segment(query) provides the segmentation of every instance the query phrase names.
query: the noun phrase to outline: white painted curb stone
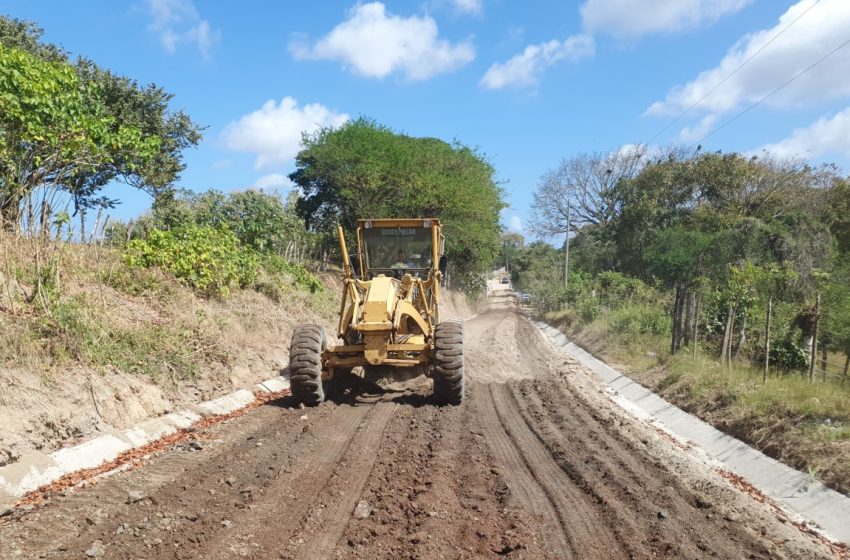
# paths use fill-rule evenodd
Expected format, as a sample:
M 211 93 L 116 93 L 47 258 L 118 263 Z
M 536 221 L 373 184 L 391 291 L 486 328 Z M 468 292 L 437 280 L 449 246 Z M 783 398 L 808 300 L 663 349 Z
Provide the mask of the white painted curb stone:
M 203 402 L 193 406 L 193 410 L 185 410 L 150 419 L 123 431 L 115 430 L 111 433 L 104 434 L 79 444 L 61 449 L 49 454 L 35 452 L 24 456 L 14 463 L 0 468 L 0 511 L 11 506 L 24 495 L 64 476 L 83 469 L 94 468 L 113 460 L 122 453 L 142 446 L 191 426 L 203 417 L 229 414 L 253 403 L 256 399 L 255 393 L 242 389 L 227 395 Z M 289 388 L 289 378 L 278 376 L 254 385 L 256 393 L 275 393 Z
M 532 321 L 553 346 L 594 372 L 614 393 L 614 401 L 633 415 L 659 426 L 682 442 L 699 447 L 707 456 L 728 470 L 746 479 L 761 492 L 792 513 L 822 529 L 823 534 L 834 541 L 850 544 L 850 498 L 817 482 L 812 484 L 811 477 L 765 455 L 739 440 L 720 431 L 699 419 L 683 411 L 595 357 L 569 340 L 557 329 L 543 322 Z

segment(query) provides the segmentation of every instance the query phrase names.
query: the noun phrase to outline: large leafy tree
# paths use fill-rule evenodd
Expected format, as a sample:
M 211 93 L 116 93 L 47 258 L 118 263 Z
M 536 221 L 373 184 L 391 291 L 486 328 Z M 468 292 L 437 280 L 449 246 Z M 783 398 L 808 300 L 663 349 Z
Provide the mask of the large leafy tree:
M 116 75 L 83 58 L 72 63 L 62 48 L 40 42 L 41 29 L 31 22 L 0 17 L 0 45 L 3 49 L 0 90 L 3 102 L 0 129 L 4 146 L 0 210 L 8 228 L 19 219 L 21 202 L 38 187 L 51 187 L 69 194 L 77 211 L 96 206 L 112 206 L 117 201 L 101 196 L 101 188 L 117 179 L 155 195 L 169 190 L 184 168 L 182 153 L 201 139 L 201 129 L 184 112 L 168 110 L 172 95 L 155 85 L 141 86 L 131 79 Z
M 0 214 L 7 228 L 16 225 L 19 219 L 21 201 L 35 189 L 47 185 L 65 186 L 76 175 L 95 172 L 98 167 L 111 162 L 118 153 L 134 153 L 139 160 L 151 158 L 158 148 L 158 138 L 143 135 L 137 127 L 115 126 L 99 96 L 98 88 L 94 84 L 82 82 L 72 67 L 62 62 L 47 62 L 21 50 L 0 45 Z
M 359 217 L 437 217 L 444 223 L 448 257 L 454 268 L 467 282 L 472 282 L 500 251 L 499 212 L 504 206 L 491 164 L 476 150 L 456 142 L 450 143 L 434 138 L 419 138 L 397 133 L 366 118 L 360 118 L 337 129 L 326 128 L 304 138 L 303 148 L 296 158 L 296 170 L 289 176 L 300 188 L 304 196 L 299 202 L 299 212 L 312 230 L 331 231 L 338 222 L 351 229 Z

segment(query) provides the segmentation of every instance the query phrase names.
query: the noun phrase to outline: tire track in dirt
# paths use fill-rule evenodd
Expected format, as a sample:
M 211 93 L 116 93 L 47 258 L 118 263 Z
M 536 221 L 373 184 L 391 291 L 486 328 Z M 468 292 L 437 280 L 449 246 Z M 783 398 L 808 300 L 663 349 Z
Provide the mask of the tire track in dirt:
M 496 460 L 505 474 L 512 498 L 516 499 L 518 505 L 531 513 L 547 532 L 547 542 L 554 554 L 572 558 L 576 552 L 571 542 L 566 539 L 566 533 L 554 503 L 534 474 L 527 458 L 516 445 L 513 439 L 506 430 L 498 413 L 488 386 L 478 385 L 471 388 L 472 396 L 470 406 L 474 408 L 479 415 L 477 419 Z
M 620 433 L 619 426 L 610 415 L 598 409 L 568 381 L 570 373 L 563 372 L 506 385 L 504 393 L 512 401 L 525 423 L 559 466 L 566 478 L 565 484 L 572 484 L 586 495 L 596 511 L 587 511 L 589 517 L 606 522 L 629 557 L 694 558 L 708 556 L 727 558 L 791 558 L 773 545 L 769 538 L 759 542 L 741 524 L 717 515 L 712 511 L 710 501 L 687 487 L 662 464 L 649 457 L 636 446 L 634 440 Z M 527 335 L 519 337 L 519 329 L 517 343 L 529 344 Z
M 374 406 L 353 406 L 343 405 L 334 408 L 329 422 L 316 426 L 316 446 L 308 452 L 300 456 L 289 466 L 282 470 L 282 474 L 261 498 L 251 504 L 244 514 L 232 520 L 237 524 L 237 532 L 219 531 L 214 538 L 196 550 L 192 558 L 227 560 L 236 557 L 266 558 L 274 551 L 282 551 L 297 534 L 318 498 L 327 490 L 329 481 L 338 470 L 342 459 L 357 439 L 356 434 L 370 428 L 380 410 Z M 304 410 L 308 418 L 313 410 Z
M 470 558 L 518 558 L 540 559 L 557 558 L 548 553 L 544 539 L 536 538 L 537 522 L 523 510 L 508 503 L 510 494 L 498 464 L 489 452 L 486 437 L 479 425 L 477 412 L 471 407 L 432 407 L 419 394 L 401 397 L 409 406 L 401 406 L 378 451 L 379 457 L 361 497 L 373 510 L 369 517 L 352 519 L 335 552 L 337 558 L 391 559 Z
M 313 444 L 309 427 L 293 425 L 300 413 L 270 404 L 242 417 L 213 428 L 195 432 L 196 448 L 182 445 L 151 458 L 150 463 L 130 472 L 107 478 L 88 488 L 51 496 L 45 506 L 25 515 L 12 526 L 0 526 L 0 558 L 36 558 L 42 554 L 57 558 L 81 558 L 94 541 L 108 542 L 103 558 L 134 557 L 132 550 L 145 549 L 151 557 L 179 557 L 182 548 L 191 548 L 208 533 L 221 529 L 220 521 L 231 517 L 234 504 L 244 507 L 240 490 L 250 485 L 255 488 L 254 495 L 261 493 L 280 473 L 280 465 L 286 465 L 293 457 L 310 449 Z M 333 414 L 331 408 L 314 414 L 313 423 Z M 174 547 L 175 552 L 161 550 L 165 543 Z M 277 465 L 272 471 L 267 465 Z
M 308 559 L 329 558 L 345 530 L 350 520 L 377 458 L 377 451 L 384 436 L 384 432 L 397 407 L 394 403 L 381 402 L 374 405 L 375 411 L 368 423 L 361 424 L 358 434 L 352 438 L 349 447 L 353 456 L 343 458 L 339 463 L 336 471 L 319 501 L 305 517 L 299 530 L 297 544 L 279 556 Z

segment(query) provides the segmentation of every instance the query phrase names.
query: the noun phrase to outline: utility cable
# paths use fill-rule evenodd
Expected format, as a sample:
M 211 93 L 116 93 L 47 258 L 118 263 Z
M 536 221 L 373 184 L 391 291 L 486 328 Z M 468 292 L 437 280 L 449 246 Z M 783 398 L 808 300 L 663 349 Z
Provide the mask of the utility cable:
M 723 124 L 712 130 L 691 146 L 703 144 L 702 143 L 708 138 L 724 128 L 787 86 L 839 51 L 850 43 L 850 39 L 848 39 L 833 50 L 823 56 L 806 68 L 796 74 L 791 78 L 725 122 Z
M 646 144 L 648 145 L 659 136 L 688 114 L 692 110 L 696 107 L 752 60 L 783 34 L 803 17 L 821 1 L 815 0 L 816 1 L 769 40 L 727 75 L 699 99 L 681 113 L 649 139 Z

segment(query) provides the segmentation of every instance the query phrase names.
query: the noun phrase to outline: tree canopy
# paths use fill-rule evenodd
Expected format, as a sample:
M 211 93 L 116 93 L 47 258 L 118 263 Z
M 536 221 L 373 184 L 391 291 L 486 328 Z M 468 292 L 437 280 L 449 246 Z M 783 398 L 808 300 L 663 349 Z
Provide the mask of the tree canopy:
M 62 48 L 40 42 L 41 29 L 29 22 L 0 16 L 0 162 L 0 215 L 7 227 L 13 227 L 21 218 L 21 205 L 38 187 L 51 188 L 67 193 L 76 210 L 114 205 L 116 201 L 100 196 L 101 189 L 115 179 L 155 195 L 170 188 L 184 168 L 182 153 L 201 139 L 201 128 L 182 111 L 169 111 L 172 95 L 155 85 L 141 86 L 134 80 L 113 74 L 85 58 L 72 62 Z
M 611 271 L 639 280 L 672 297 L 673 352 L 683 332 L 682 315 L 686 309 L 690 331 L 696 318 L 694 294 L 701 293 L 709 340 L 720 344 L 722 357 L 760 337 L 770 299 L 782 322 L 777 322 L 780 339 L 771 351 L 791 348 L 792 343 L 810 344 L 818 294 L 822 297 L 822 348 L 850 353 L 847 313 L 850 303 L 847 281 L 850 256 L 850 193 L 847 180 L 834 165 L 813 166 L 802 160 L 717 152 L 707 153 L 678 148 L 655 154 L 629 149 L 603 154 L 580 154 L 566 159 L 542 177 L 535 195 L 532 220 L 538 233 L 546 235 L 565 232 L 565 208 L 572 207 L 571 267 L 578 275 L 569 293 L 555 284 L 562 275 L 563 252 L 549 257 L 551 265 L 539 259 L 540 248 L 516 255 L 515 279 L 521 288 L 538 290 L 537 301 L 552 309 L 567 303 L 583 308 L 585 316 L 593 318 L 606 291 L 600 279 Z M 583 297 L 574 292 L 582 283 L 586 287 Z
M 338 222 L 350 231 L 359 217 L 437 217 L 443 222 L 450 267 L 468 283 L 480 281 L 478 276 L 497 254 L 500 246 L 499 212 L 503 208 L 502 193 L 494 178 L 494 169 L 481 153 L 456 141 L 451 143 L 434 138 L 420 138 L 398 133 L 369 119 L 359 118 L 337 129 L 325 128 L 303 139 L 303 148 L 296 158 L 296 169 L 289 177 L 304 193 L 297 209 L 310 228 L 321 231 L 332 231 Z

